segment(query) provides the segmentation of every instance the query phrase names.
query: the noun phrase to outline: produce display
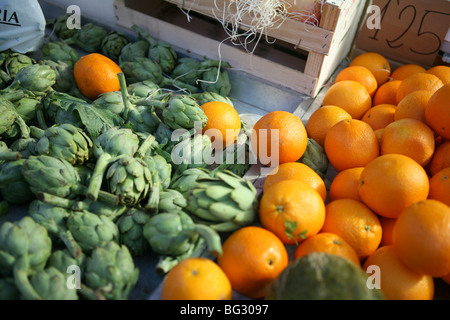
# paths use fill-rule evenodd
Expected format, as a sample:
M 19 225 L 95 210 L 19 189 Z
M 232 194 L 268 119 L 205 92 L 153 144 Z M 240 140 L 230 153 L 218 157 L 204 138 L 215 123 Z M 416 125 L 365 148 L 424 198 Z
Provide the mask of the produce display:
M 361 54 L 336 76 L 323 98 L 322 106 L 312 113 L 306 125 L 290 111 L 273 111 L 264 115 L 251 127 L 241 119 L 230 96 L 232 84 L 228 72 L 232 67 L 225 61 L 180 57 L 169 43 L 156 39 L 136 25 L 132 27 L 135 39 L 89 22 L 77 30 L 66 28 L 67 14 L 47 23 L 50 33 L 38 54 L 19 54 L 8 49 L 0 54 L 0 215 L 7 215 L 11 206 L 27 207 L 25 217 L 0 224 L 0 300 L 126 300 L 137 285 L 141 271 L 133 258 L 148 254 L 158 257 L 153 273 L 165 276 L 160 288 L 161 299 L 208 300 L 254 299 L 281 300 L 327 300 L 434 299 L 436 281 L 441 281 L 450 293 L 450 67 L 442 65 L 427 69 L 417 65 L 405 65 L 394 70 L 384 57 L 374 52 Z M 244 176 L 252 165 L 252 156 L 268 170 L 261 192 Z M 79 280 L 66 270 L 74 267 L 81 272 Z M 238 161 L 238 150 L 243 150 L 244 161 Z

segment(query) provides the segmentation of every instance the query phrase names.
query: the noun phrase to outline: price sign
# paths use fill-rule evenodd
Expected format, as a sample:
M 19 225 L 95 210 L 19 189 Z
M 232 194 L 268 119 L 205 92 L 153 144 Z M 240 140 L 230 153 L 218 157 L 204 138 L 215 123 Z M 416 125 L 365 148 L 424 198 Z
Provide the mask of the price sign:
M 371 5 L 368 7 L 365 22 L 357 38 L 357 47 L 365 51 L 371 51 L 380 53 L 390 59 L 405 63 L 414 63 L 426 66 L 432 65 L 441 47 L 447 33 L 450 27 L 450 1 L 446 0 L 373 0 Z

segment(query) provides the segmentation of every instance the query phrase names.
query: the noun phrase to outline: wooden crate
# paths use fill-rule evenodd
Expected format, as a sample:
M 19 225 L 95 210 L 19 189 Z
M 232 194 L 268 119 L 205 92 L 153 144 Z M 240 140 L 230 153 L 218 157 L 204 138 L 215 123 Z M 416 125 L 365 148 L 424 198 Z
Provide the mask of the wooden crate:
M 254 54 L 250 54 L 241 47 L 224 40 L 228 37 L 221 24 L 214 16 L 214 1 L 206 0 L 157 0 L 150 3 L 134 0 L 115 0 L 115 9 L 118 25 L 128 28 L 133 24 L 137 24 L 149 31 L 154 37 L 165 40 L 183 51 L 212 59 L 222 59 L 230 63 L 233 68 L 281 86 L 309 96 L 315 97 L 337 67 L 350 51 L 367 1 L 347 0 L 328 0 L 323 8 L 320 26 L 311 26 L 292 19 L 286 20 L 279 29 L 268 30 L 267 35 L 276 42 L 270 44 L 262 40 L 256 48 Z M 189 21 L 181 9 L 188 10 L 192 19 Z

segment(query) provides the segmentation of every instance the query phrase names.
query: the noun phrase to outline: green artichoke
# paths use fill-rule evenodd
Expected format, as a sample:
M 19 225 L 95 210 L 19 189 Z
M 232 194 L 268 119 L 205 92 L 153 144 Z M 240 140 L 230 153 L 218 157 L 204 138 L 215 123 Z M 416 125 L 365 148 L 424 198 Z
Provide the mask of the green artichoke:
M 10 161 L 0 164 L 0 192 L 3 198 L 4 199 L 13 204 L 24 204 L 35 199 L 35 195 L 30 189 L 29 185 L 22 174 L 22 170 L 25 159 L 20 159 L 18 160 Z
M 13 53 L 6 59 L 5 64 L 5 68 L 10 77 L 13 79 L 15 78 L 20 70 L 28 66 L 32 65 L 36 63 L 36 61 L 28 56 L 28 55 L 20 53 Z
M 88 135 L 81 129 L 71 124 L 67 123 L 65 124 L 56 124 L 44 130 L 34 126 L 30 126 L 31 134 L 35 138 L 39 139 L 36 145 L 36 150 L 38 154 L 42 155 L 42 154 L 64 159 L 73 165 L 82 165 L 89 160 L 90 150 L 92 147 L 92 141 Z
M 210 139 L 208 136 L 200 134 L 196 134 L 189 139 L 185 139 L 175 145 L 172 150 L 171 153 L 174 171 L 175 173 L 182 172 L 188 169 L 195 168 L 206 168 L 212 162 L 213 154 L 212 144 Z
M 168 162 L 163 156 L 157 154 L 151 155 L 148 150 L 144 158 L 143 156 L 143 161 L 148 165 L 150 172 L 157 172 L 159 179 L 158 178 L 159 186 L 163 189 L 167 189 L 170 185 L 172 173 L 172 163 Z
M 62 40 L 71 38 L 72 37 L 77 33 L 78 29 L 74 28 L 69 29 L 68 26 L 68 18 L 72 15 L 66 14 L 58 16 L 52 23 L 54 28 L 54 30 L 58 38 Z
M 35 200 L 30 203 L 28 210 L 28 215 L 34 219 L 34 221 L 45 227 L 49 235 L 52 239 L 52 241 L 61 240 L 70 253 L 74 258 L 78 258 L 83 254 L 80 246 L 76 241 L 71 233 L 67 228 L 67 221 L 72 212 L 66 209 L 45 203 L 38 200 Z
M 16 160 L 21 159 L 23 155 L 21 153 L 14 150 L 8 148 L 7 144 L 3 141 L 0 141 L 0 165 L 5 162 L 8 161 L 12 161 Z
M 56 75 L 56 79 L 55 83 L 52 87 L 55 91 L 60 92 L 69 93 L 74 92 L 75 88 L 77 88 L 73 72 L 73 68 L 65 62 L 61 61 L 45 60 L 41 60 L 40 64 L 49 66 L 55 71 Z
M 67 217 L 67 227 L 82 250 L 82 252 L 89 255 L 95 248 L 106 242 L 119 240 L 119 231 L 117 225 L 109 218 L 105 216 L 99 216 L 93 213 L 86 211 L 75 211 Z
M 9 210 L 9 204 L 7 200 L 0 200 L 0 217 L 7 213 Z
M 179 59 L 178 59 L 176 64 L 170 75 L 172 78 L 187 84 L 194 86 L 198 85 L 197 81 L 201 79 L 203 73 L 213 67 L 219 67 L 222 65 L 225 67 L 229 67 L 228 63 L 215 60 L 205 59 L 201 61 L 188 57 L 184 57 Z
M 66 249 L 60 249 L 58 250 L 54 250 L 48 260 L 47 266 L 55 268 L 63 273 L 67 273 L 70 266 L 78 266 L 81 272 L 85 272 L 84 271 L 87 255 L 81 255 L 77 258 L 74 258 L 72 254 Z
M 182 211 L 167 213 L 160 213 L 151 217 L 144 227 L 143 234 L 149 243 L 152 250 L 156 253 L 162 255 L 161 259 L 157 266 L 157 270 L 161 272 L 167 272 L 179 261 L 192 255 L 200 241 L 206 241 L 207 246 L 210 253 L 216 256 L 222 253 L 221 239 L 217 232 L 205 225 L 194 223 L 190 216 Z
M 52 246 L 52 242 L 45 228 L 34 221 L 31 217 L 26 216 L 19 220 L 12 222 L 4 222 L 0 227 L 0 273 L 4 276 L 8 277 L 13 276 L 15 283 L 21 294 L 26 299 L 40 299 L 39 295 L 31 285 L 28 278 L 29 275 L 40 270 L 43 270 L 51 254 Z
M 11 77 L 7 72 L 1 69 L 0 70 L 0 89 L 3 89 L 9 86 L 11 83 L 13 79 Z
M 148 242 L 143 235 L 143 229 L 145 225 L 150 218 L 150 215 L 139 209 L 134 206 L 118 219 L 117 224 L 120 234 L 120 243 L 128 247 L 128 248 L 133 255 L 141 255 L 147 251 L 150 247 Z
M 14 141 L 19 138 L 24 138 L 26 139 L 30 137 L 29 132 L 30 130 L 23 118 L 20 115 L 15 108 L 14 104 L 8 100 L 0 96 L 0 115 L 1 113 L 0 122 L 0 137 Z
M 169 212 L 167 213 L 176 212 L 182 210 L 186 207 L 187 203 L 186 199 L 183 194 L 182 195 L 179 191 L 172 189 L 167 189 L 160 192 L 160 196 L 158 208 L 159 212 Z
M 21 296 L 20 292 L 15 283 L 14 278 L 10 277 L 6 277 L 4 278 L 0 278 L 0 300 L 4 301 L 5 300 L 20 300 Z
M 78 294 L 76 288 L 70 288 L 67 284 L 68 275 L 64 272 L 62 272 L 57 269 L 52 267 L 49 267 L 43 270 L 39 270 L 36 274 L 31 277 L 30 282 L 31 285 L 39 296 L 41 300 L 79 300 Z
M 77 30 L 74 36 L 65 40 L 68 45 L 76 45 L 84 51 L 88 53 L 92 53 L 100 51 L 102 43 L 104 39 L 108 34 L 107 30 L 101 26 L 97 25 L 93 23 L 87 23 Z
M 137 40 L 139 41 L 130 42 L 123 47 L 120 54 L 119 59 L 119 63 L 121 64 L 127 61 L 131 61 L 135 59 L 137 57 L 143 58 L 147 57 L 148 51 L 150 47 L 150 45 L 147 41 L 143 40 Z
M 136 101 L 140 99 L 140 98 L 144 98 L 158 96 L 162 93 L 160 86 L 153 82 L 149 80 L 145 80 L 145 81 L 138 82 L 128 85 L 127 89 L 131 99 Z
M 85 282 L 88 287 L 96 291 L 102 292 L 106 299 L 113 300 L 123 300 L 127 299 L 131 291 L 135 286 L 139 277 L 139 269 L 136 268 L 132 257 L 129 250 L 126 246 L 118 244 L 114 242 L 109 242 L 94 249 L 91 255 L 86 262 Z
M 193 94 L 191 96 L 195 98 L 200 106 L 204 104 L 209 102 L 216 101 L 224 102 L 234 107 L 233 103 L 231 99 L 225 96 L 223 96 L 215 92 L 210 92 L 207 91 L 199 93 Z
M 318 144 L 314 139 L 308 138 L 307 141 L 307 146 L 305 152 L 302 156 L 297 162 L 302 163 L 310 167 L 324 179 L 326 175 L 329 163 L 328 158 L 323 147 Z
M 231 91 L 231 82 L 227 70 L 222 70 L 216 67 L 214 67 L 206 71 L 202 74 L 200 85 L 203 91 L 210 92 L 214 92 L 225 97 L 229 95 Z
M 103 40 L 100 47 L 100 51 L 106 56 L 115 61 L 119 61 L 118 60 L 121 54 L 122 50 L 126 45 L 130 43 L 130 42 L 126 35 L 123 34 L 116 31 L 110 31 L 106 37 Z
M 167 107 L 163 111 L 163 120 L 166 125 L 173 130 L 178 129 L 185 129 L 189 130 L 194 128 L 197 121 L 199 129 L 203 128 L 207 124 L 208 119 L 205 113 L 194 98 L 189 95 L 173 95 L 168 102 Z
M 79 116 L 72 111 L 78 106 L 83 105 L 87 102 L 77 97 L 75 97 L 67 93 L 55 91 L 51 91 L 41 100 L 43 109 L 43 117 L 51 123 L 55 124 L 58 123 L 70 123 L 78 127 L 81 127 L 81 120 Z M 37 110 L 37 112 L 41 112 L 41 110 Z
M 213 173 L 209 170 L 205 168 L 192 168 L 186 170 L 182 172 L 179 172 L 173 176 L 171 183 L 169 188 L 174 189 L 178 191 L 185 196 L 190 190 L 195 188 L 197 184 L 197 179 L 202 178 L 207 178 L 211 177 Z
M 121 91 L 112 91 L 114 92 L 109 92 L 99 95 L 97 99 L 96 99 L 91 103 L 95 106 L 97 106 L 102 109 L 108 110 L 118 115 L 122 116 L 124 113 L 125 109 Z
M 254 222 L 257 212 L 257 192 L 252 183 L 228 171 L 215 171 L 213 177 L 203 178 L 199 178 L 196 185 L 187 195 L 187 203 L 186 210 L 195 216 L 200 221 L 209 225 L 215 230 L 228 232 L 237 230 L 238 228 L 249 225 Z
M 28 138 L 24 138 L 16 139 L 11 145 L 11 150 L 17 152 L 21 154 L 23 158 L 27 158 L 32 155 L 38 155 L 35 148 L 37 143 L 37 139 L 36 139 L 32 137 Z
M 40 98 L 26 97 L 24 97 L 19 100 L 15 102 L 14 103 L 14 104 L 19 115 L 20 115 L 27 125 L 32 124 L 36 121 L 37 117 L 36 114 L 36 110 L 41 102 L 40 103 Z
M 133 156 L 139 147 L 139 137 L 129 129 L 123 128 L 112 127 L 97 137 L 93 142 L 92 153 L 96 159 L 96 165 L 93 172 L 91 181 L 88 187 L 87 194 L 88 198 L 94 201 L 97 199 L 103 180 L 103 176 L 109 165 L 117 156 L 126 155 Z
M 42 60 L 50 60 L 56 62 L 61 62 L 65 63 L 68 67 L 73 68 L 74 64 L 79 60 L 79 55 L 76 50 L 69 45 L 64 41 L 49 41 L 42 46 Z
M 56 81 L 56 73 L 50 66 L 38 64 L 33 64 L 20 69 L 18 72 L 12 83 L 6 88 L 1 91 L 4 92 L 8 92 L 19 89 L 22 89 L 26 91 L 29 91 L 33 94 L 42 96 L 47 92 L 51 90 Z

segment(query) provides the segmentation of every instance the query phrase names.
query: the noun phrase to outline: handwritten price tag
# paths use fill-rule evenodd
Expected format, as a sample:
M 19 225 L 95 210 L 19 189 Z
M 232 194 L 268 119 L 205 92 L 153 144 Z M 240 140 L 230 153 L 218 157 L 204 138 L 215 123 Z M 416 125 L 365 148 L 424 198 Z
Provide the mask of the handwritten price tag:
M 362 50 L 378 52 L 393 60 L 404 63 L 414 63 L 428 66 L 432 65 L 439 51 L 447 33 L 450 27 L 450 1 L 446 0 L 373 0 L 372 5 L 368 8 L 366 20 L 357 38 L 357 47 Z

